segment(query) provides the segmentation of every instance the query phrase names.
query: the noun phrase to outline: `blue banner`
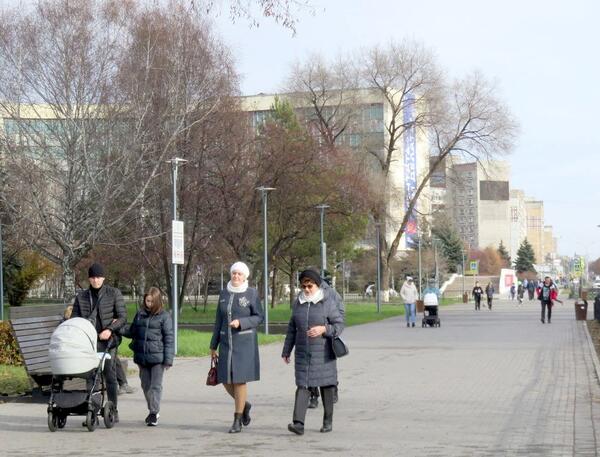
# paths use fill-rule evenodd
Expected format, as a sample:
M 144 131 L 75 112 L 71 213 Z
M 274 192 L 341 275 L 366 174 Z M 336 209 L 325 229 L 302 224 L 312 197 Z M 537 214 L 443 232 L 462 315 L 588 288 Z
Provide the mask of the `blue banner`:
M 404 182 L 405 204 L 405 211 L 408 211 L 410 200 L 414 197 L 417 187 L 417 162 L 416 139 L 416 130 L 413 124 L 404 132 L 403 154 L 404 152 Z M 413 209 L 409 217 L 405 232 L 406 247 L 414 247 L 418 241 L 418 224 L 415 210 Z M 415 118 L 415 97 L 411 94 L 407 94 L 406 99 L 406 104 L 403 111 L 403 124 L 408 124 L 414 123 Z

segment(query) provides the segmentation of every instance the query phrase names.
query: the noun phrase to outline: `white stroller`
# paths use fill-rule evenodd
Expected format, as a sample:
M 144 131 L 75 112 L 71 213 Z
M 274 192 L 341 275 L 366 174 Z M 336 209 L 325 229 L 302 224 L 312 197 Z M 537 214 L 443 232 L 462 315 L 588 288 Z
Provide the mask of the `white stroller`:
M 109 348 L 112 347 L 109 342 L 105 351 L 97 354 L 97 333 L 93 323 L 83 318 L 76 317 L 61 323 L 52 334 L 49 347 L 49 357 L 51 370 L 53 374 L 50 398 L 47 410 L 49 430 L 53 432 L 65 427 L 68 415 L 78 415 L 86 417 L 85 425 L 89 431 L 94 431 L 99 422 L 98 416 L 102 414 L 106 428 L 112 428 L 114 424 L 114 415 L 115 409 L 111 401 L 106 401 L 106 390 L 104 377 L 102 373 L 105 360 L 110 359 Z M 86 380 L 86 390 L 76 389 L 68 390 L 64 388 L 64 382 L 74 378 L 81 378 Z

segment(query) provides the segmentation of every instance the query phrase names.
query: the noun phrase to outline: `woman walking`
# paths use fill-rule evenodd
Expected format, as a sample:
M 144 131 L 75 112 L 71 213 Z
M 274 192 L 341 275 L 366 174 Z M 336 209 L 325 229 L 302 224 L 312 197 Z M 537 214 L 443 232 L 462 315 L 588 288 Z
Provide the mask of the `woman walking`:
M 492 306 L 493 296 L 495 292 L 494 286 L 493 286 L 492 282 L 489 282 L 485 290 L 487 298 L 488 309 L 491 311 L 492 310 Z
M 172 367 L 174 354 L 174 334 L 171 317 L 163 308 L 162 297 L 159 289 L 152 286 L 144 296 L 142 308 L 137 312 L 131 325 L 122 329 L 120 333 L 132 339 L 131 345 L 134 355 L 134 362 L 139 366 L 139 374 L 149 413 L 144 422 L 149 426 L 158 425 L 164 371 Z
M 472 295 L 474 299 L 475 305 L 475 310 L 480 310 L 481 300 L 483 294 L 483 290 L 480 286 L 478 281 L 476 281 L 475 286 L 472 291 Z
M 228 433 L 240 433 L 243 425 L 248 426 L 251 420 L 250 413 L 251 405 L 247 400 L 247 382 L 260 380 L 260 369 L 258 343 L 256 329 L 263 319 L 263 314 L 258 293 L 255 289 L 248 286 L 249 268 L 244 262 L 235 262 L 230 269 L 231 279 L 228 283 L 226 288 L 220 292 L 216 313 L 215 325 L 210 345 L 212 358 L 218 358 L 218 382 L 223 384 L 226 391 L 234 400 L 234 421 Z
M 323 294 L 320 275 L 315 270 L 305 270 L 299 275 L 302 291 L 295 300 L 282 353 L 284 363 L 289 364 L 292 350 L 295 349 L 295 381 L 297 386 L 292 423 L 288 424 L 288 431 L 303 436 L 306 413 L 310 396 L 309 387 L 320 387 L 324 411 L 322 428 L 319 430 L 323 433 L 332 431 L 334 393 L 337 382 L 337 367 L 330 340 L 342 333 L 344 325 L 344 320 L 339 308 L 331 294 Z
M 405 309 L 406 325 L 408 328 L 412 323 L 412 327 L 415 327 L 416 314 L 415 310 L 416 302 L 419 298 L 419 293 L 415 285 L 412 277 L 407 276 L 406 280 L 401 289 L 400 294 L 404 302 Z

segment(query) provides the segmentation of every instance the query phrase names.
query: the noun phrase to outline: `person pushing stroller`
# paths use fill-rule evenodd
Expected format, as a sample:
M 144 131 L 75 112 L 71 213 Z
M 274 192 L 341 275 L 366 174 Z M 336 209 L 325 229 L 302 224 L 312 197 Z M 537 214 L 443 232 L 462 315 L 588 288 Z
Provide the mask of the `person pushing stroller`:
M 110 340 L 127 323 L 127 316 L 122 295 L 119 289 L 104 284 L 105 279 L 104 268 L 98 263 L 94 263 L 88 268 L 89 288 L 81 291 L 76 296 L 72 311 L 71 317 L 81 317 L 89 320 L 94 326 L 98 335 L 98 352 L 105 352 Z M 116 347 L 111 347 L 107 352 L 111 355 L 104 364 L 103 372 L 106 379 L 106 387 L 108 400 L 112 402 L 114 409 L 114 423 L 119 422 L 117 405 L 118 399 L 118 384 L 115 367 Z

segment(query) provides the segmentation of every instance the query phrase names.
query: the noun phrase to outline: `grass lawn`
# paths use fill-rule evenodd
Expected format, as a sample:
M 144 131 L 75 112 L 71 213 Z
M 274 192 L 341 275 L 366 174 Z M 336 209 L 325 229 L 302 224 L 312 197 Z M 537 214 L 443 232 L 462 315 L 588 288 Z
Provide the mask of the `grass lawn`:
M 12 395 L 21 394 L 30 391 L 30 384 L 24 367 L 20 366 L 0 365 L 0 395 Z

